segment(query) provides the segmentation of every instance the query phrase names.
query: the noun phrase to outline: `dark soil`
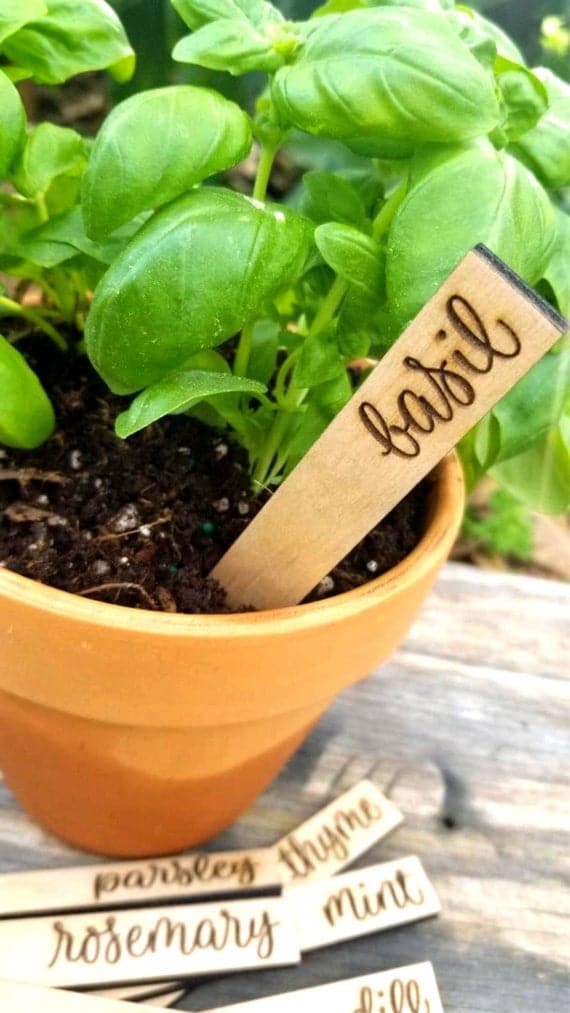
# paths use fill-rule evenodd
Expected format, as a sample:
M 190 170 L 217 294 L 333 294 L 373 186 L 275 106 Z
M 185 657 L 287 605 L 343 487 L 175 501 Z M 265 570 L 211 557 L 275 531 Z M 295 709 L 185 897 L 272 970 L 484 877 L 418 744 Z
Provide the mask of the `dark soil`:
M 190 613 L 228 613 L 223 589 L 206 575 L 263 505 L 263 497 L 251 497 L 245 454 L 225 437 L 184 416 L 168 417 L 124 443 L 114 435 L 112 422 L 126 401 L 109 394 L 84 359 L 51 353 L 47 364 L 34 354 L 33 343 L 27 349 L 54 401 L 60 426 L 44 447 L 28 453 L 0 449 L 0 565 L 57 588 L 105 601 L 138 608 Z M 318 600 L 354 588 L 393 567 L 411 551 L 421 537 L 426 491 L 425 484 L 413 492 L 324 579 L 307 600 Z

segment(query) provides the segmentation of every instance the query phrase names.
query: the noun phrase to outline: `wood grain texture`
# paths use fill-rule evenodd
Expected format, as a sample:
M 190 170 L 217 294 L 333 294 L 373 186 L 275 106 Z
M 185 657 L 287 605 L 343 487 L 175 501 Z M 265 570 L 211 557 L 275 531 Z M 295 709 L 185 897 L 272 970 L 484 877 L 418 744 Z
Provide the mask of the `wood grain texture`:
M 238 823 L 214 842 L 217 848 L 267 847 L 360 779 L 369 775 L 404 812 L 405 822 L 356 863 L 362 865 L 418 854 L 442 902 L 441 916 L 309 954 L 298 968 L 242 974 L 196 984 L 178 1008 L 197 1011 L 425 960 L 432 960 L 447 1013 L 563 1013 L 568 1001 L 570 945 L 568 929 L 569 807 L 570 587 L 561 583 L 485 573 L 460 564 L 449 564 L 402 648 L 383 669 L 341 696 L 279 778 Z M 6 789 L 0 786 L 0 870 L 61 866 L 90 861 L 41 833 L 20 811 Z
M 297 604 L 327 574 L 460 440 L 552 346 L 564 332 L 567 324 L 482 246 L 467 254 L 411 323 L 277 491 L 215 567 L 212 574 L 225 588 L 232 603 L 268 609 Z

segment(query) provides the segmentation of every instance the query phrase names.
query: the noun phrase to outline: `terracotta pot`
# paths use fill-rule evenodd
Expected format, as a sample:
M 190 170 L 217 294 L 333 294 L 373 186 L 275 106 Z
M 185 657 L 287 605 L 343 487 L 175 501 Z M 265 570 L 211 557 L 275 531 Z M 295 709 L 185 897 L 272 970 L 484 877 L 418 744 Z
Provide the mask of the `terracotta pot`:
M 0 665 L 0 767 L 18 799 L 40 824 L 75 846 L 113 856 L 163 855 L 200 843 L 228 825 L 266 787 L 340 690 L 362 678 L 391 654 L 406 633 L 455 539 L 463 511 L 463 478 L 457 458 L 451 455 L 436 469 L 424 536 L 414 551 L 396 568 L 358 589 L 318 603 L 265 612 L 224 616 L 188 616 L 139 611 L 83 599 L 0 569 L 1 660 Z

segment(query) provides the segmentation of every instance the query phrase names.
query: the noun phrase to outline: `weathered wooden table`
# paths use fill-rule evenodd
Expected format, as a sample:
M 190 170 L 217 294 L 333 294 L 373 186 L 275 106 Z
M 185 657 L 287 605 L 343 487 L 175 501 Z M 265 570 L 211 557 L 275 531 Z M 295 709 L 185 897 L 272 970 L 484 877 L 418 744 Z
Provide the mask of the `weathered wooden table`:
M 388 665 L 339 699 L 272 787 L 238 823 L 215 842 L 217 846 L 240 847 L 268 845 L 362 777 L 371 775 L 405 812 L 405 823 L 361 860 L 360 864 L 417 853 L 423 860 L 441 898 L 443 910 L 441 917 L 309 954 L 299 968 L 238 975 L 195 986 L 178 1008 L 200 1010 L 426 959 L 434 962 L 446 1013 L 562 1013 L 570 1004 L 570 897 L 565 880 L 570 870 L 569 805 L 570 586 L 554 582 L 485 573 L 457 564 L 448 565 L 403 647 Z M 85 860 L 35 828 L 0 785 L 0 871 L 63 865 Z

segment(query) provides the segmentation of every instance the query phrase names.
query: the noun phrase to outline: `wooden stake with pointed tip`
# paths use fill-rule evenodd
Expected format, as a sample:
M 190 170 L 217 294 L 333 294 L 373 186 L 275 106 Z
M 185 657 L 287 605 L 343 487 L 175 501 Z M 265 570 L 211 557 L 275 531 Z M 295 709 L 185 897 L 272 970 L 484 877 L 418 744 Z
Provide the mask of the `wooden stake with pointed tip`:
M 569 324 L 484 246 L 478 246 L 466 255 L 283 484 L 211 572 L 225 589 L 232 606 L 250 605 L 262 610 L 290 606 L 300 602 L 316 585 L 407 494 L 565 333 Z

